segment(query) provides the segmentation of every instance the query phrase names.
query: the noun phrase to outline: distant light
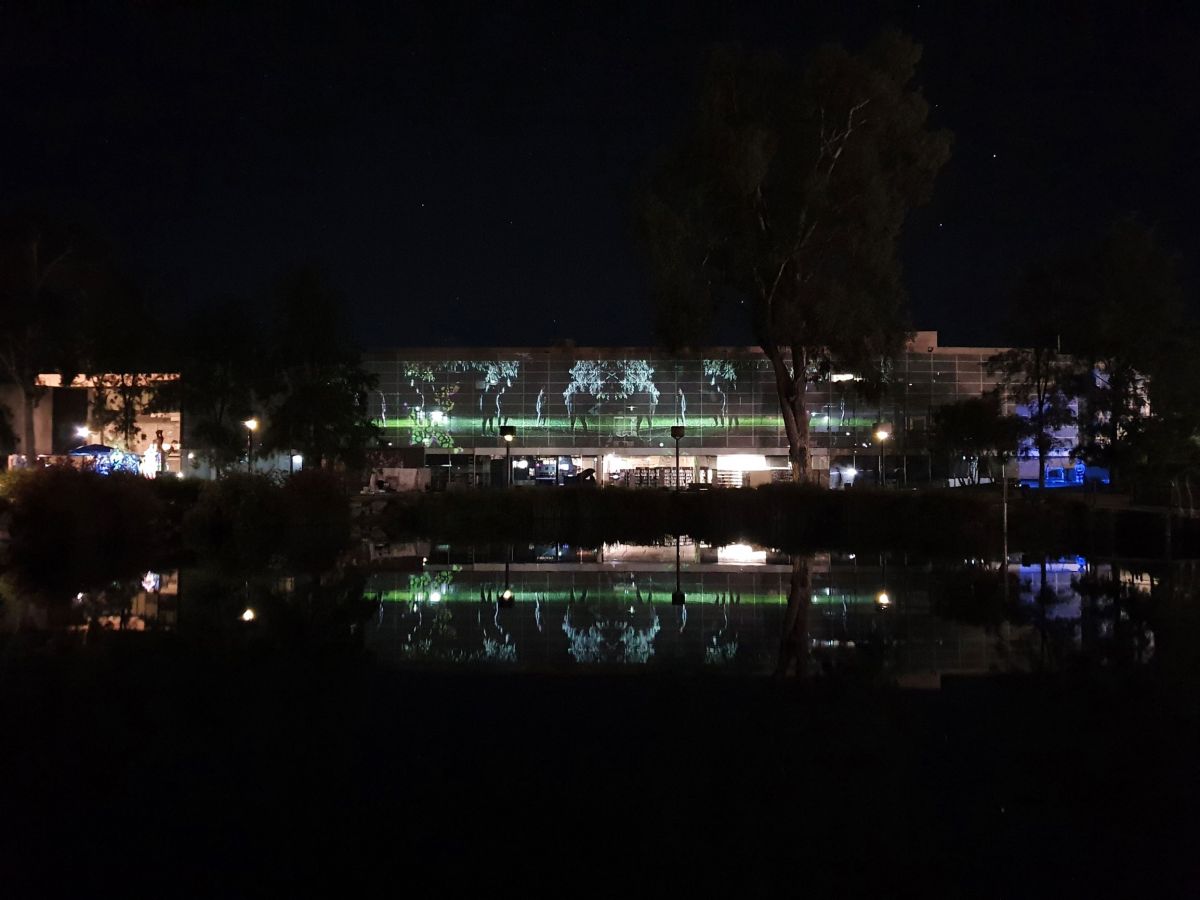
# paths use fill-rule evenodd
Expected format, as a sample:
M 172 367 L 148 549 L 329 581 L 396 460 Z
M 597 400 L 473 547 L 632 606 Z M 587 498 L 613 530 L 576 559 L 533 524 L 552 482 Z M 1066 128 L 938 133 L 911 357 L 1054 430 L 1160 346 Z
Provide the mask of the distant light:
M 717 548 L 717 563 L 747 564 L 762 564 L 766 562 L 766 550 L 757 550 L 751 546 L 746 544 L 735 543 Z
M 875 434 L 876 439 L 880 441 L 886 441 L 890 436 L 890 432 L 881 428 L 880 430 L 876 431 Z
M 858 472 L 856 468 L 851 466 L 843 470 L 844 475 L 853 478 L 857 476 Z
M 446 419 L 445 414 L 440 410 L 435 410 L 430 413 L 430 420 L 432 424 L 439 425 L 444 423 Z
M 717 461 L 719 469 L 726 471 L 747 472 L 765 471 L 770 468 L 764 455 L 758 454 L 729 454 L 719 456 Z
M 850 373 L 835 373 L 830 375 L 830 380 L 833 382 L 842 382 L 855 380 L 855 376 Z
M 89 436 L 90 432 L 86 425 L 81 425 L 76 427 L 75 434 L 78 438 L 85 439 Z
M 180 479 L 184 478 L 185 477 L 183 472 L 181 471 L 176 473 L 176 477 Z
M 513 593 L 511 589 L 506 588 L 501 595 L 501 599 L 507 601 L 513 599 Z
M 430 602 L 436 603 L 441 601 L 442 595 L 440 592 L 435 590 L 430 593 L 429 598 Z
M 300 466 L 303 462 L 303 454 L 293 454 L 291 458 L 292 462 L 294 466 Z
M 255 620 L 256 614 L 254 610 L 248 607 L 243 612 L 240 619 L 244 622 L 250 622 Z
M 196 459 L 195 458 L 195 453 L 193 452 L 188 452 L 187 457 L 188 461 Z
M 876 600 L 879 606 L 884 607 L 890 606 L 892 602 L 890 596 L 885 592 L 880 592 L 877 597 Z
M 514 435 L 510 434 L 505 434 L 504 436 L 504 440 L 511 443 L 514 439 Z
M 245 428 L 252 432 L 257 430 L 259 426 L 259 422 L 257 418 L 250 418 L 242 422 Z

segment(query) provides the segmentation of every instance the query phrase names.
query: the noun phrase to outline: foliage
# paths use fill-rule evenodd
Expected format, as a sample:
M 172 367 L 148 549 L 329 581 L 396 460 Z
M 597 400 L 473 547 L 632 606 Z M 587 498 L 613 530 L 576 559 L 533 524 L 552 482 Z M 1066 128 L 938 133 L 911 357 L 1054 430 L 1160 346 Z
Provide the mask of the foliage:
M 145 374 L 133 372 L 125 373 L 101 373 L 92 376 L 91 381 L 95 389 L 90 417 L 91 427 L 102 434 L 111 433 L 118 439 L 116 443 L 122 449 L 132 452 L 139 452 L 139 439 L 146 438 L 137 429 L 138 418 L 154 407 L 156 394 L 160 381 Z
M 304 455 L 306 467 L 319 467 L 326 462 L 342 462 L 354 467 L 363 465 L 365 450 L 376 441 L 380 429 L 368 416 L 368 395 L 375 385 L 375 377 L 362 369 L 360 354 L 347 335 L 341 314 L 344 304 L 317 271 L 304 268 L 285 275 L 276 288 L 276 323 L 273 334 L 274 383 L 262 449 Z
M 270 564 L 283 549 L 285 510 L 280 489 L 268 476 L 237 473 L 205 484 L 196 503 L 183 519 L 183 534 L 186 547 L 225 571 L 252 573 Z
M 265 341 L 261 326 L 245 312 L 247 303 L 229 299 L 195 313 L 184 322 L 174 351 L 181 378 L 161 386 L 149 410 L 180 409 L 185 420 L 189 448 L 221 474 L 246 456 L 247 438 L 242 422 L 252 415 L 256 407 L 256 396 L 265 385 L 268 371 L 263 351 Z
M 1161 247 L 1154 232 L 1131 218 L 1115 222 L 1101 239 L 1063 263 L 1069 276 L 1068 287 L 1085 313 L 1065 344 L 1090 376 L 1082 379 L 1081 394 L 1087 413 L 1081 424 L 1080 453 L 1091 463 L 1108 467 L 1115 482 L 1135 475 L 1136 470 L 1154 464 L 1158 438 L 1165 437 L 1164 429 L 1151 427 L 1152 420 L 1175 423 L 1166 431 L 1177 431 L 1185 419 L 1194 435 L 1198 421 L 1197 390 L 1200 386 L 1193 362 L 1196 343 L 1195 323 L 1186 312 L 1175 259 Z
M 86 301 L 105 294 L 107 266 L 103 249 L 81 229 L 29 214 L 17 214 L 0 221 L 0 310 L 0 374 L 18 388 L 24 402 L 17 431 L 22 454 L 34 451 L 33 411 L 44 390 L 35 384 L 39 373 L 58 371 L 70 378 L 78 371 L 82 339 L 77 325 Z
M 343 482 L 328 470 L 304 470 L 291 476 L 285 481 L 281 490 L 283 521 L 282 526 L 285 533 L 284 551 L 288 562 L 293 566 L 304 571 L 319 572 L 331 568 L 350 541 L 350 510 Z
M 926 128 L 928 105 L 912 83 L 921 49 L 903 34 L 886 33 L 858 55 L 833 45 L 816 52 L 803 71 L 796 71 L 776 56 L 720 50 L 712 56 L 695 113 L 677 144 L 658 161 L 640 203 L 640 224 L 655 278 L 661 335 L 672 347 L 698 343 L 718 304 L 729 302 L 746 312 L 758 343 L 772 362 L 795 476 L 807 476 L 809 435 L 805 397 L 808 383 L 823 376 L 835 359 L 840 367 L 872 370 L 902 346 L 907 326 L 896 243 L 908 210 L 928 198 L 935 177 L 949 154 L 949 135 Z
M 120 473 L 104 476 L 67 467 L 52 467 L 8 473 L 4 483 L 4 495 L 12 510 L 10 556 L 20 578 L 48 590 L 83 589 L 99 586 L 146 571 L 163 548 L 165 508 L 148 479 Z
M 1013 305 L 1014 339 L 1027 350 L 1010 351 L 995 368 L 1004 373 L 1017 401 L 1030 405 L 1032 438 L 1048 450 L 1053 442 L 1045 433 L 1077 421 L 1070 397 L 1079 399 L 1079 440 L 1075 451 L 1091 464 L 1108 467 L 1113 483 L 1153 476 L 1171 479 L 1195 464 L 1197 425 L 1200 421 L 1200 376 L 1192 362 L 1198 344 L 1196 323 L 1185 308 L 1175 259 L 1161 247 L 1154 232 L 1133 219 L 1115 221 L 1100 238 L 1039 261 L 1028 269 Z
M 990 358 L 987 365 L 989 373 L 1000 375 L 1000 388 L 1014 404 L 1025 410 L 1026 415 L 1020 415 L 1020 436 L 1029 442 L 1038 454 L 1039 487 L 1044 488 L 1047 458 L 1052 450 L 1063 446 L 1060 431 L 1076 421 L 1076 408 L 1067 391 L 1075 379 L 1076 368 L 1069 358 L 1049 347 L 1035 346 L 1031 348 L 1016 348 L 1001 352 Z
M 1014 416 L 1001 415 L 999 399 L 994 393 L 979 398 L 968 398 L 938 407 L 933 416 L 933 443 L 935 448 L 951 457 L 964 457 L 969 461 L 967 479 L 977 484 L 980 477 L 980 462 L 995 457 L 1005 457 L 1015 452 L 1024 420 Z
M 315 573 L 331 568 L 350 541 L 349 501 L 341 481 L 331 471 L 305 470 L 279 481 L 268 476 L 236 473 L 202 485 L 197 502 L 183 516 L 183 533 L 186 546 L 203 561 L 222 570 L 237 573 L 253 573 L 281 561 L 306 572 Z

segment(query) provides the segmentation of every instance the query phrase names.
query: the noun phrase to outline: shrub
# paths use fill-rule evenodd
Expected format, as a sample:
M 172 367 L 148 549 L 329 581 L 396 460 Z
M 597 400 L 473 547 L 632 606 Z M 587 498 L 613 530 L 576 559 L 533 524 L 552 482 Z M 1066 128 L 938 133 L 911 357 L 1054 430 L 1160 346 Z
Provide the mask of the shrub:
M 206 561 L 225 569 L 240 572 L 254 571 L 269 564 L 284 546 L 285 513 L 280 488 L 267 476 L 238 473 L 202 485 L 197 503 L 183 516 L 183 533 L 185 546 Z
M 149 481 L 138 476 L 118 473 L 103 476 L 66 467 L 53 467 L 10 474 L 5 480 L 4 493 L 11 510 L 11 561 L 21 582 L 51 591 L 65 589 L 80 590 L 127 578 L 151 567 L 164 546 L 165 508 Z

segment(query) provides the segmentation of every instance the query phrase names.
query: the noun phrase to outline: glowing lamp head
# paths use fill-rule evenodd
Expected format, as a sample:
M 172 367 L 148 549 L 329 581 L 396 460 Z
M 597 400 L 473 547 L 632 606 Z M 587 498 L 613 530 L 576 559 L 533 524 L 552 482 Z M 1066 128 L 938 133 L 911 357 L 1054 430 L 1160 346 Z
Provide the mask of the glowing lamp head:
M 252 432 L 256 431 L 259 427 L 259 423 L 258 419 L 253 417 L 244 421 L 243 424 L 246 429 Z
M 884 608 L 888 607 L 893 603 L 886 591 L 881 591 L 877 596 L 876 601 L 879 606 Z
M 501 594 L 501 599 L 505 601 L 511 601 L 514 595 L 511 589 L 506 588 Z
M 876 439 L 880 441 L 884 441 L 890 438 L 890 432 L 884 429 L 880 429 L 875 432 Z
M 255 620 L 256 616 L 255 610 L 248 607 L 242 613 L 240 617 L 243 622 L 251 622 Z
M 844 471 L 844 473 L 847 477 L 852 478 L 856 477 L 858 473 L 857 469 L 854 467 L 847 467 Z
M 81 425 L 76 427 L 75 432 L 75 436 L 81 439 L 86 439 L 89 435 L 89 430 L 86 425 Z

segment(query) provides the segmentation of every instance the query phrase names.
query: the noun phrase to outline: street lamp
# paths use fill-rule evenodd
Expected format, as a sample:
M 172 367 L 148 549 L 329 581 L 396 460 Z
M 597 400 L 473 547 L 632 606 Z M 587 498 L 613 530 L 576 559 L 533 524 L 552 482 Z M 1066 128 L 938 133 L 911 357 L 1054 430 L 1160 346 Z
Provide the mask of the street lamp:
M 884 423 L 877 422 L 874 426 L 874 434 L 879 446 L 879 485 L 881 488 L 885 486 L 885 475 L 884 466 L 885 462 L 884 449 L 884 444 L 891 436 L 891 426 Z
M 242 422 L 247 431 L 247 472 L 251 474 L 252 470 L 253 435 L 259 426 L 259 421 L 254 416 Z
M 81 446 L 86 443 L 90 433 L 88 427 L 85 425 L 80 425 L 75 428 L 75 435 L 76 439 L 82 442 Z
M 505 443 L 506 455 L 506 486 L 511 488 L 512 482 L 511 449 L 512 442 L 515 440 L 516 430 L 515 426 L 507 425 L 500 425 L 499 432 Z
M 682 425 L 675 425 L 670 428 L 670 433 L 675 442 L 675 466 L 676 490 L 680 491 L 680 442 L 686 433 L 686 427 Z

